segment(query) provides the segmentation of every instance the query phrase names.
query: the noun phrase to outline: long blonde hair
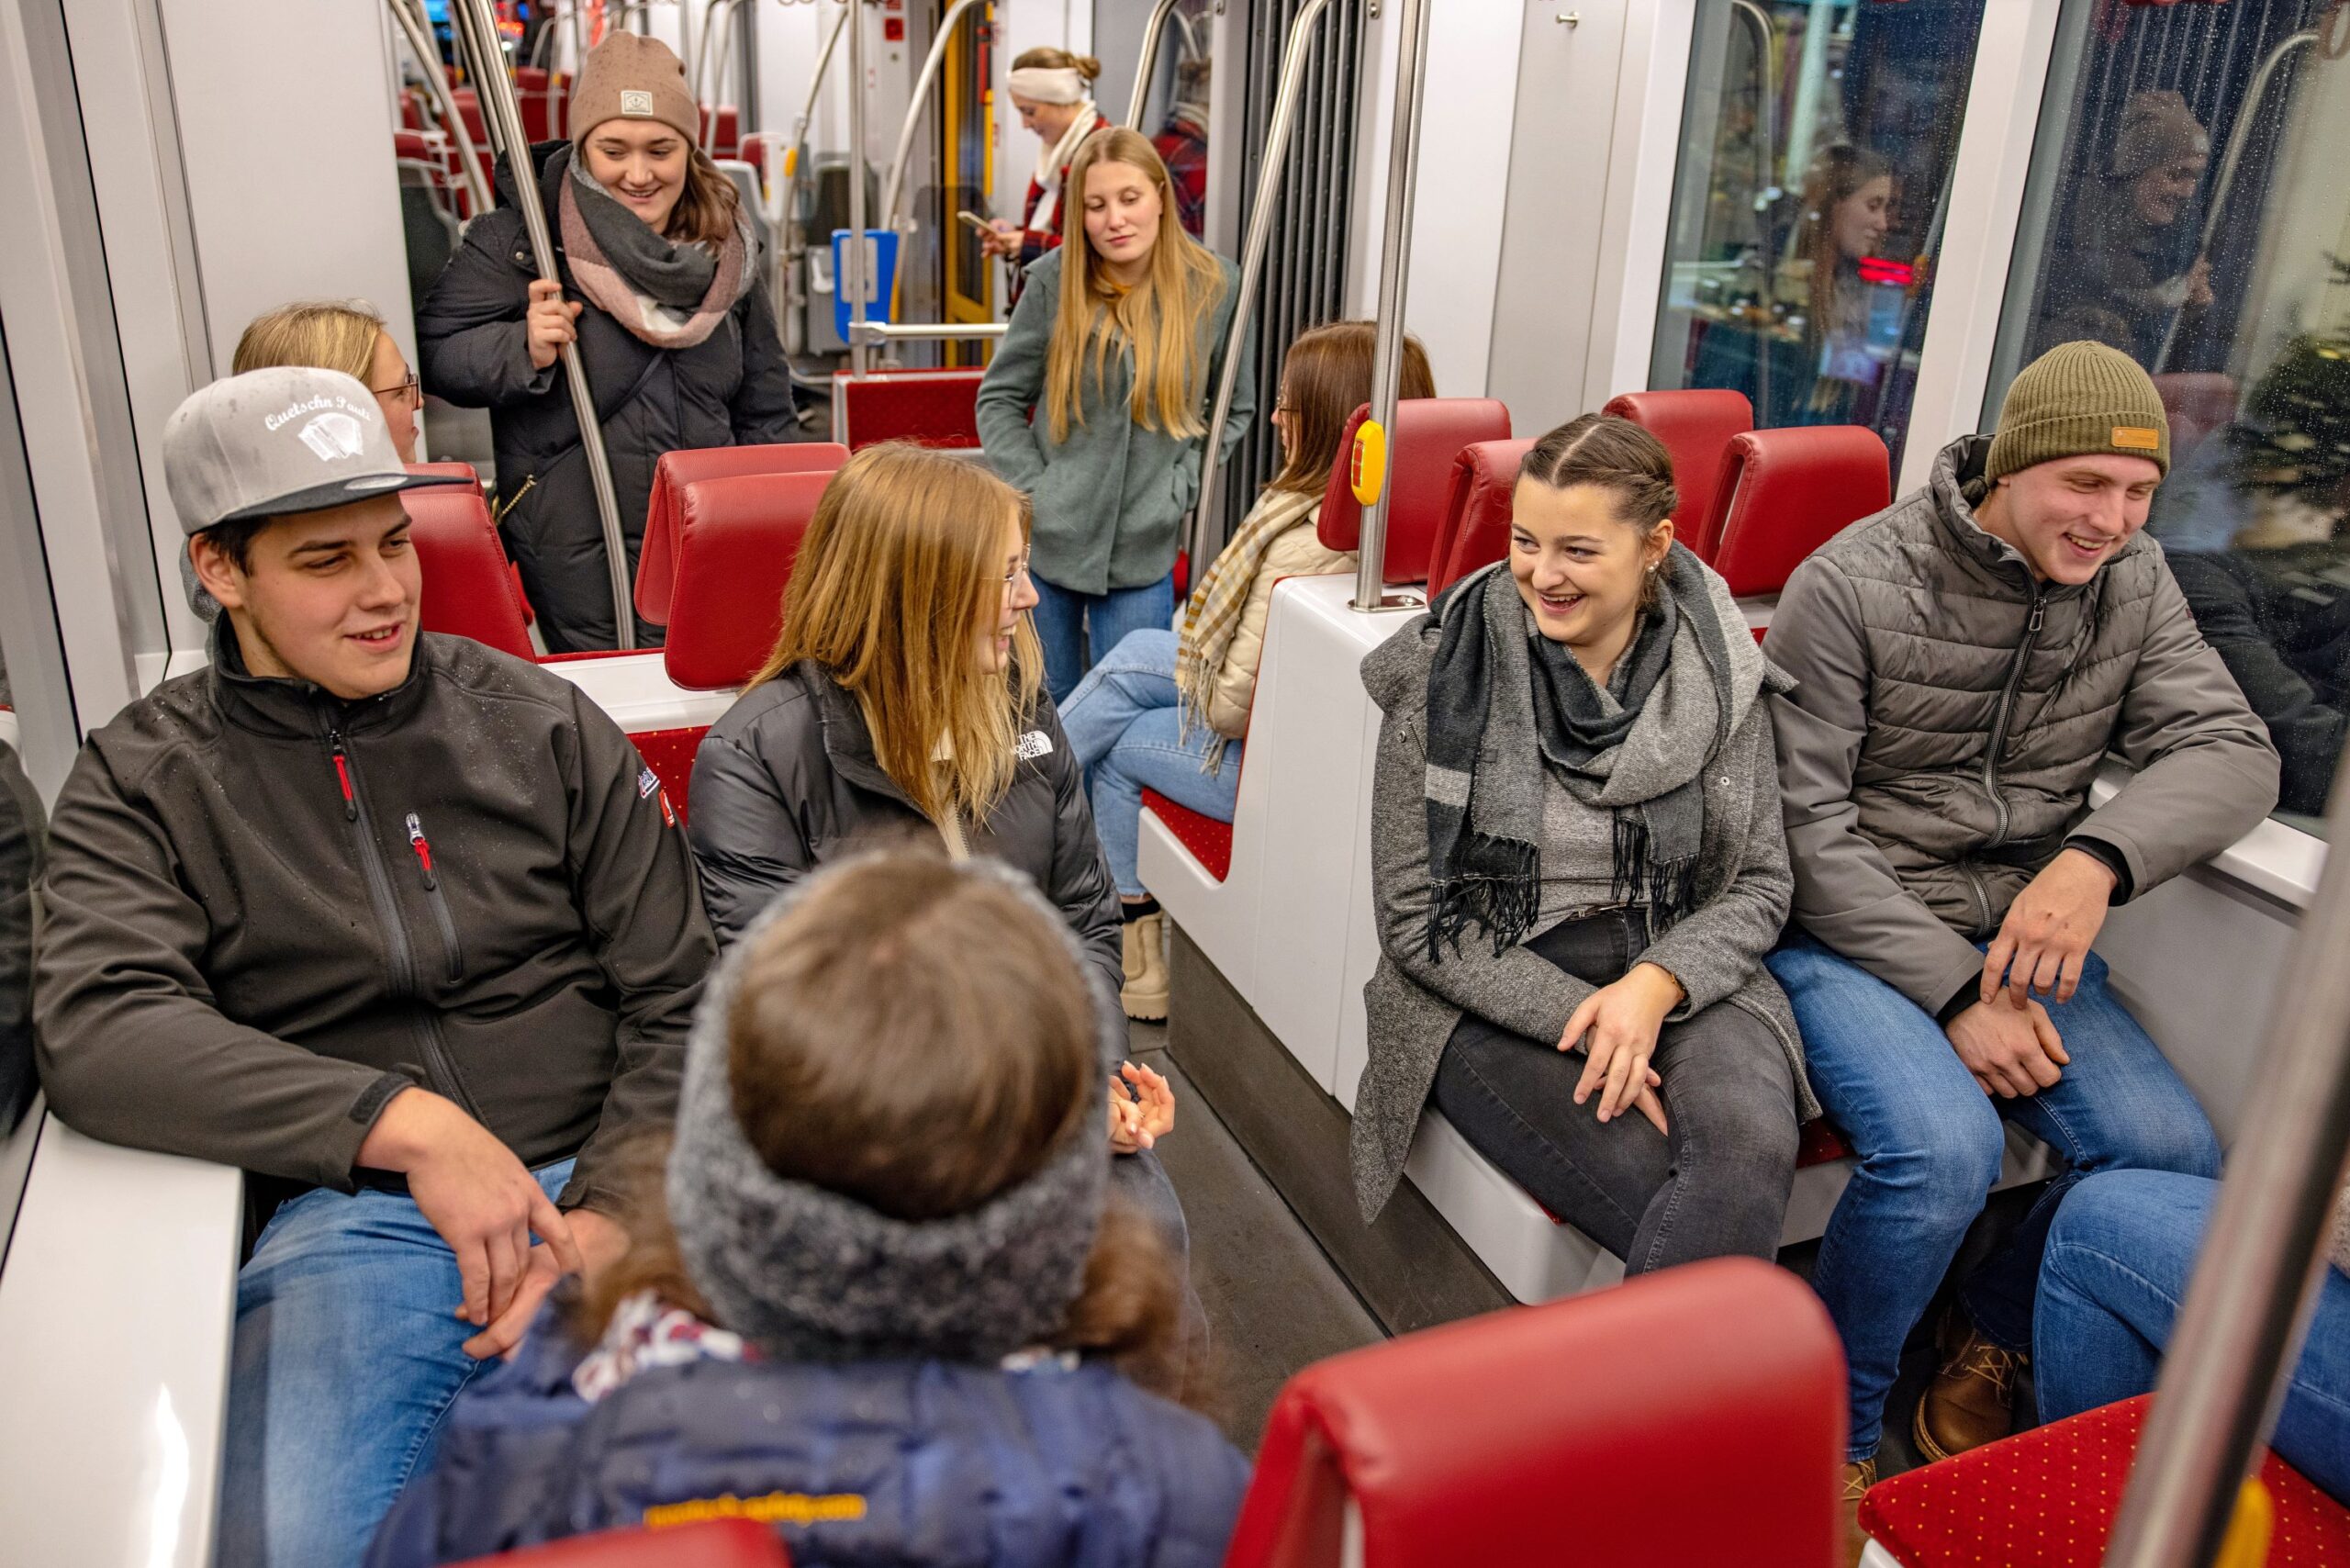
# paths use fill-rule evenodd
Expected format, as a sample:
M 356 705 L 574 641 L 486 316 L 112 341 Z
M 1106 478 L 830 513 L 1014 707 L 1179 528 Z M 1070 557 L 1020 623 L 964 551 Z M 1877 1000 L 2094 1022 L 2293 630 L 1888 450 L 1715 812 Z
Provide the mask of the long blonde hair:
M 382 317 L 364 300 L 293 302 L 257 317 L 244 329 L 232 354 L 232 375 L 275 366 L 302 366 L 339 371 L 365 383 L 370 381 L 378 338 L 386 330 Z
M 1204 432 L 1201 405 L 1205 369 L 1197 343 L 1201 319 L 1215 308 L 1225 287 L 1215 256 L 1183 231 L 1166 165 L 1148 140 L 1128 128 L 1113 128 L 1088 136 L 1072 160 L 1063 196 L 1063 258 L 1057 313 L 1046 355 L 1045 410 L 1053 440 L 1065 441 L 1071 424 L 1084 425 L 1083 396 L 1089 347 L 1092 386 L 1102 386 L 1109 355 L 1131 352 L 1136 368 L 1130 414 L 1135 422 L 1186 440 Z M 1160 194 L 1161 212 L 1146 279 L 1129 291 L 1112 283 L 1084 234 L 1084 193 L 1090 170 L 1107 162 L 1125 163 L 1142 171 Z
M 904 442 L 889 442 L 859 451 L 828 483 L 804 536 L 783 598 L 781 634 L 751 686 L 774 678 L 800 660 L 813 661 L 860 701 L 879 766 L 925 815 L 939 822 L 951 808 L 982 822 L 1009 789 L 1017 765 L 1018 724 L 1036 707 L 1042 685 L 1042 649 L 1026 615 L 1018 622 L 1009 676 L 982 669 L 975 644 L 981 619 L 1003 596 L 1002 525 L 1015 522 L 1024 542 L 1030 519 L 1022 495 L 977 464 Z

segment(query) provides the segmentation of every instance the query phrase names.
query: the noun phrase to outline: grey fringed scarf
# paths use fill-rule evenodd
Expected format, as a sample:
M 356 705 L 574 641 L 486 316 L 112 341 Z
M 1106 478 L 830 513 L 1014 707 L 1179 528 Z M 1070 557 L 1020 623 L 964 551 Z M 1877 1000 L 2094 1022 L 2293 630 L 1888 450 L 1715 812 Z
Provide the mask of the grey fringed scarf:
M 1110 1156 L 1098 1114 L 1079 1117 L 1063 1148 L 1030 1177 L 968 1212 L 939 1220 L 899 1221 L 834 1192 L 778 1177 L 749 1145 L 734 1114 L 729 1081 L 728 1020 L 743 964 L 768 924 L 822 879 L 856 863 L 853 857 L 814 876 L 778 900 L 726 954 L 712 975 L 692 1028 L 667 1182 L 668 1204 L 684 1263 L 721 1322 L 778 1359 L 828 1361 L 927 1358 L 987 1363 L 1052 1337 L 1080 1293 L 1104 1204 Z M 1070 963 L 1088 977 L 1106 1053 L 1123 1051 L 1124 1018 L 1116 998 L 1093 974 L 1069 936 Z M 978 859 L 961 866 L 961 874 L 1002 880 L 1066 935 L 1063 920 L 1016 870 Z
M 1430 609 L 1440 629 L 1427 687 L 1426 800 L 1432 890 L 1427 937 L 1432 962 L 1474 926 L 1483 926 L 1498 954 L 1527 937 L 1539 911 L 1544 767 L 1581 801 L 1614 813 L 1613 897 L 1647 905 L 1659 931 L 1686 913 L 1693 902 L 1705 819 L 1699 771 L 1727 735 L 1731 709 L 1729 655 L 1721 622 L 1696 557 L 1676 543 L 1659 574 L 1657 599 L 1611 681 L 1608 704 L 1568 650 L 1530 631 L 1525 604 L 1505 563 L 1486 569 L 1449 588 Z

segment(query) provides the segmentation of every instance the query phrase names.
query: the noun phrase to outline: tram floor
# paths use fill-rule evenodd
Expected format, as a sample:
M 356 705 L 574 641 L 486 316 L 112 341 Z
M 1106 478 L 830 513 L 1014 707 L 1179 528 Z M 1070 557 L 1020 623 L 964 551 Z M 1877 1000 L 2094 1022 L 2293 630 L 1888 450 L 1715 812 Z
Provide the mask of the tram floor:
M 1129 1036 L 1133 1058 L 1168 1075 L 1178 1096 L 1178 1126 L 1159 1151 L 1184 1205 L 1191 1240 L 1191 1277 L 1210 1322 L 1212 1396 L 1206 1408 L 1236 1445 L 1253 1455 L 1273 1401 L 1285 1380 L 1313 1361 L 1383 1338 L 1377 1323 L 1299 1219 L 1169 1057 L 1165 1027 L 1134 1023 Z

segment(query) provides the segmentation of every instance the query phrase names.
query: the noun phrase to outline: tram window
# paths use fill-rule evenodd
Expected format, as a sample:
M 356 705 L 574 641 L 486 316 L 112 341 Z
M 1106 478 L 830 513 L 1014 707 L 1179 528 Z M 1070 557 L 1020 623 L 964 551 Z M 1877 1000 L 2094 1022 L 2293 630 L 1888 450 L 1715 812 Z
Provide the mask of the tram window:
M 2049 343 L 2093 338 L 2127 351 L 2152 373 L 2170 417 L 2173 463 L 2148 520 L 2203 630 L 2266 722 L 2284 761 L 2279 816 L 2316 834 L 2350 718 L 2350 187 L 2339 167 L 2350 137 L 2350 9 L 2323 0 L 2257 6 L 2103 7 L 2068 4 L 2059 32 L 1983 417 L 1986 430 L 2018 366 Z
M 1757 427 L 1854 422 L 1876 429 L 1899 464 L 1983 7 L 1980 0 L 1890 6 L 1856 0 L 1699 0 L 1650 381 L 1651 388 L 1713 387 L 1741 391 L 1752 401 Z

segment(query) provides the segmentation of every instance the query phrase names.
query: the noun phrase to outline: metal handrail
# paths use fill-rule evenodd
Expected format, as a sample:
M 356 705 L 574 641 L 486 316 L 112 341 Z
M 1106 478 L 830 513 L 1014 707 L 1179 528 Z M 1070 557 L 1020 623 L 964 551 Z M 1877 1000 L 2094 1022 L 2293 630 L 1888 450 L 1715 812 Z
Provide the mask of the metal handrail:
M 825 77 L 844 29 L 854 10 L 854 0 L 843 0 L 840 13 L 824 41 L 811 76 L 806 100 L 792 125 L 789 150 L 778 173 L 778 194 L 783 242 L 777 247 L 773 296 L 779 310 L 800 301 L 791 290 L 796 267 L 809 247 L 795 217 L 800 170 L 811 159 L 808 140 Z
M 2252 80 L 2244 103 L 2235 118 L 2215 185 L 2196 255 L 2199 262 L 2209 256 L 2252 129 L 2273 78 L 2291 51 L 2318 42 L 2321 35 L 2312 28 L 2288 35 L 2266 56 Z M 2158 373 L 2164 369 L 2170 355 L 2185 312 L 2184 302 L 2172 313 L 2150 370 Z
M 704 89 L 709 84 L 709 58 L 711 36 L 722 32 L 718 20 L 723 12 L 722 39 L 716 67 L 722 94 L 735 52 L 739 11 L 752 0 L 711 0 L 704 12 L 704 29 L 695 52 L 695 68 L 689 87 L 698 107 L 704 100 Z M 723 98 L 711 99 L 713 109 Z
M 1303 91 L 1307 58 L 1315 40 L 1315 28 L 1330 0 L 1305 0 L 1292 22 L 1285 46 L 1273 111 L 1265 140 L 1262 162 L 1241 257 L 1232 320 L 1203 454 L 1199 487 L 1187 543 L 1196 571 L 1204 568 L 1205 543 L 1216 514 L 1224 426 L 1230 413 L 1251 315 L 1262 274 L 1281 181 L 1292 147 L 1298 100 Z
M 1371 416 L 1387 439 L 1378 443 L 1376 495 L 1363 509 L 1360 521 L 1356 592 L 1349 608 L 1368 612 L 1418 603 L 1385 593 L 1384 560 L 1401 371 L 1406 342 L 1405 312 L 1428 34 L 1428 0 L 1404 0 L 1398 18 L 1399 35 L 1371 395 Z M 1372 465 L 1366 460 L 1361 478 L 1370 480 Z
M 861 332 L 868 342 L 885 342 L 896 341 L 977 341 L 1002 338 L 1008 330 L 1007 322 L 939 323 L 901 323 L 869 321 L 862 324 Z
M 2286 978 L 2243 1125 L 2258 1132 L 2235 1143 L 2166 1357 L 2104 1562 L 2110 1568 L 2185 1568 L 2212 1562 L 2279 1405 L 2325 1262 L 2322 1245 L 2350 1149 L 2350 967 L 2340 960 L 2350 937 L 2350 855 L 2331 854 L 2281 972 Z M 2350 844 L 2350 771 L 2333 789 L 2327 827 L 2333 844 Z
M 867 294 L 870 282 L 867 240 L 867 223 L 865 182 L 867 169 L 865 66 L 867 28 L 861 19 L 848 29 L 851 89 L 849 96 L 849 198 L 850 237 L 844 259 L 844 276 L 835 276 L 834 287 L 848 287 L 850 309 L 849 355 L 852 375 L 860 378 L 867 373 L 869 355 L 864 331 L 867 322 Z M 864 0 L 847 0 L 852 14 Z
M 902 220 L 901 210 L 905 173 L 916 132 L 932 89 L 942 67 L 944 55 L 963 17 L 984 0 L 954 0 L 937 26 L 912 90 L 881 196 L 879 228 L 897 229 Z
M 1139 62 L 1127 115 L 1124 123 L 1129 129 L 1140 129 L 1140 124 L 1159 52 L 1162 34 L 1168 19 L 1181 0 L 1158 0 L 1146 26 Z
M 1761 102 L 1757 123 L 1761 177 L 1754 197 L 1762 274 L 1763 324 L 1757 330 L 1754 416 L 1758 427 L 1769 424 L 1771 349 L 1777 319 L 1776 298 L 1778 259 L 1771 218 L 1781 192 L 1776 163 L 1777 65 L 1774 28 L 1770 15 L 1754 0 L 1732 0 L 1731 10 L 1756 31 L 1757 69 L 1761 78 Z
M 459 151 L 460 170 L 476 215 L 490 211 L 495 201 L 464 119 L 456 104 L 430 30 L 411 8 L 408 0 L 388 0 L 388 6 L 420 63 L 428 86 Z
M 511 77 L 507 73 L 503 50 L 488 0 L 452 0 L 451 14 L 473 65 L 479 101 L 494 142 L 507 157 L 540 278 L 548 282 L 559 279 L 547 218 L 541 200 Z M 629 566 L 614 486 L 591 387 L 576 341 L 563 344 L 560 353 L 594 492 L 605 548 L 615 620 L 616 647 L 624 651 L 636 647 Z

